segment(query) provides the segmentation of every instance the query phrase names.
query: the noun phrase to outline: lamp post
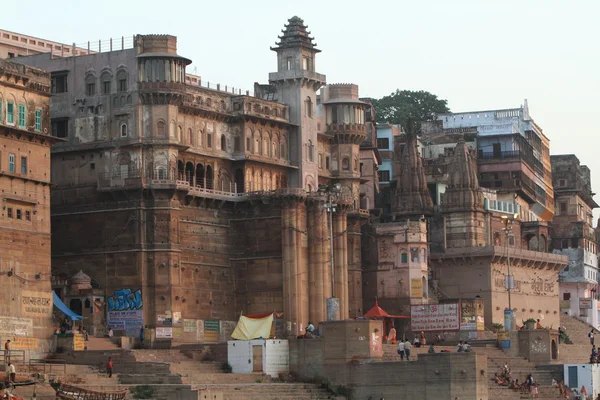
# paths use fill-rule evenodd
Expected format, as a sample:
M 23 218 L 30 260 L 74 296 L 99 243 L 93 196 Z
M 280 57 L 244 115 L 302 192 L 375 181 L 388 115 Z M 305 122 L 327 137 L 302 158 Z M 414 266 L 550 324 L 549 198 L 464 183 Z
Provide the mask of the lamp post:
M 333 240 L 333 213 L 337 211 L 337 205 L 334 201 L 334 198 L 338 196 L 341 191 L 341 183 L 335 183 L 331 189 L 326 186 L 328 185 L 319 185 L 319 192 L 327 194 L 327 202 L 323 205 L 328 215 L 329 230 L 330 252 L 331 285 L 331 297 L 327 302 L 327 310 L 328 320 L 339 319 L 339 302 L 335 295 L 335 278 Z M 338 314 L 338 318 L 333 317 Z
M 503 230 L 506 236 L 507 267 L 506 285 L 507 289 L 508 297 L 508 307 L 510 318 L 510 327 L 512 331 L 515 323 L 513 316 L 513 311 L 511 297 L 511 290 L 514 284 L 514 280 L 511 274 L 510 267 L 509 236 L 512 231 L 512 226 L 514 222 L 518 217 L 518 213 L 516 213 L 510 217 L 506 216 L 502 216 L 502 221 L 504 225 Z

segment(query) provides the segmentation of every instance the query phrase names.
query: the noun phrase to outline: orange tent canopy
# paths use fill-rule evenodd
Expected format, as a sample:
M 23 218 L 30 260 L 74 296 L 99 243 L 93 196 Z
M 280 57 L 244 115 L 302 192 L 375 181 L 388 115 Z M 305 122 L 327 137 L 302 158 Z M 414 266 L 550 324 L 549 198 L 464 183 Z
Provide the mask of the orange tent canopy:
M 377 299 L 376 299 L 374 307 L 370 309 L 367 313 L 365 313 L 364 317 L 369 318 L 378 319 L 389 318 L 404 319 L 408 319 L 411 317 L 405 316 L 394 316 L 389 314 L 384 310 L 380 307 L 379 307 Z

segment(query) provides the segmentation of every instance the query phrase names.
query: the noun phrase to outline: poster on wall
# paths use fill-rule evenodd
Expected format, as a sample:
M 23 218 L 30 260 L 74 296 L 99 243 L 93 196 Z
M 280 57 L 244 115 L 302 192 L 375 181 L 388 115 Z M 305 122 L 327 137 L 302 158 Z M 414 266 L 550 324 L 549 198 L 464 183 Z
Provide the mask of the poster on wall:
M 33 325 L 33 320 L 29 318 L 0 317 L 0 336 L 4 338 L 4 337 L 15 336 L 27 336 L 32 333 Z
M 164 325 L 171 326 L 172 324 L 172 316 L 171 311 L 165 311 L 165 315 L 163 323 Z
M 593 304 L 592 298 L 580 298 L 579 301 L 579 308 L 582 309 L 592 309 L 592 302 Z
M 143 310 L 131 310 L 129 311 L 109 311 L 107 315 L 107 320 L 108 326 L 114 330 L 125 331 L 126 336 L 138 336 L 143 323 Z
M 30 291 L 23 291 L 21 294 L 21 306 L 22 316 L 29 317 L 40 317 L 47 316 L 52 314 L 53 301 L 51 293 Z
M 202 320 L 197 320 L 196 329 L 196 340 L 200 342 L 203 342 L 204 340 L 204 321 Z
M 209 342 L 219 342 L 220 321 L 218 320 L 204 320 L 204 341 Z
M 84 351 L 85 349 L 85 342 L 84 335 L 82 334 L 74 334 L 73 337 L 73 350 L 76 351 Z
M 159 339 L 172 339 L 173 337 L 173 328 L 167 327 L 157 327 L 156 330 L 156 338 Z
M 227 341 L 232 339 L 231 336 L 234 330 L 237 325 L 237 322 L 233 321 L 220 321 L 220 341 Z
M 173 312 L 172 321 L 172 325 L 175 326 L 181 326 L 182 322 L 182 319 L 181 312 Z
M 38 339 L 36 338 L 17 336 L 18 337 L 13 337 L 11 340 L 11 345 L 12 349 L 18 350 L 31 349 L 37 349 L 38 347 Z
M 165 315 L 163 314 L 158 314 L 156 315 L 157 325 L 163 325 L 165 321 Z
M 197 322 L 196 320 L 184 319 L 183 322 L 183 332 L 188 333 L 195 333 L 197 330 Z
M 477 329 L 476 308 L 474 301 L 467 300 L 461 302 L 460 305 L 461 312 L 460 313 L 460 330 L 467 331 L 473 331 Z
M 414 278 L 416 279 L 411 279 L 411 297 L 423 297 L 423 287 L 422 280 L 419 278 Z
M 420 305 L 411 305 L 411 329 L 413 332 L 420 331 L 444 331 L 459 330 L 460 326 L 459 315 L 459 303 L 450 303 L 448 304 Z

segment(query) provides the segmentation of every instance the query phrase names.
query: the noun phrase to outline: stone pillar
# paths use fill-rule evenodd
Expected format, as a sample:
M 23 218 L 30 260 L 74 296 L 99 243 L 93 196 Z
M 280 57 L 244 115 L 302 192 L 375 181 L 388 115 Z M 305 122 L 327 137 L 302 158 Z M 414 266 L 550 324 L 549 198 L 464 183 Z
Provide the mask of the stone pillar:
M 296 240 L 297 236 L 294 229 L 297 211 L 294 202 L 285 200 L 284 201 L 282 212 L 282 260 L 283 290 L 284 319 L 286 323 L 286 334 L 293 336 L 297 335 L 298 327 L 296 297 L 296 284 L 295 279 L 297 275 L 297 267 L 295 254 L 296 252 Z
M 348 267 L 347 244 L 347 237 L 346 233 L 347 225 L 347 216 L 345 212 L 341 210 L 334 215 L 333 221 L 334 249 L 335 277 L 335 296 L 340 299 L 340 315 L 342 319 L 348 319 Z
M 327 227 L 327 214 L 324 208 L 324 202 L 319 199 L 310 198 L 309 211 L 309 227 L 308 231 L 309 253 L 309 292 L 310 296 L 309 319 L 314 325 L 327 320 L 326 307 L 326 299 L 331 296 L 331 284 L 328 259 L 329 249 L 329 237 Z
M 304 198 L 296 202 L 296 224 L 295 228 L 296 238 L 296 251 L 293 256 L 296 260 L 297 269 L 295 278 L 294 278 L 296 290 L 296 300 L 297 314 L 296 335 L 303 333 L 307 325 L 309 316 L 309 294 L 308 251 L 307 222 L 307 209 Z
M 347 240 L 348 274 L 348 294 L 349 316 L 359 316 L 363 314 L 362 278 L 361 237 L 361 220 L 360 216 L 352 215 L 348 215 L 347 224 Z
M 282 263 L 284 318 L 286 322 L 286 332 L 293 337 L 304 332 L 308 319 L 308 271 L 307 260 L 308 242 L 306 236 L 306 207 L 304 203 L 304 198 L 291 196 L 283 198 L 282 223 Z

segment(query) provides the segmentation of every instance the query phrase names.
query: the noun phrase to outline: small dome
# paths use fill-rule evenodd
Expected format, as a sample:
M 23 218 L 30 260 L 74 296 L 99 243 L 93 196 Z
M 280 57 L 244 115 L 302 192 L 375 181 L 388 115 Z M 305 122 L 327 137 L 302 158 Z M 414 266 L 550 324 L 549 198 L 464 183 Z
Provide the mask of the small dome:
M 90 277 L 81 270 L 79 272 L 74 275 L 70 278 L 70 285 L 72 289 L 90 289 L 92 288 L 91 283 L 91 277 Z

